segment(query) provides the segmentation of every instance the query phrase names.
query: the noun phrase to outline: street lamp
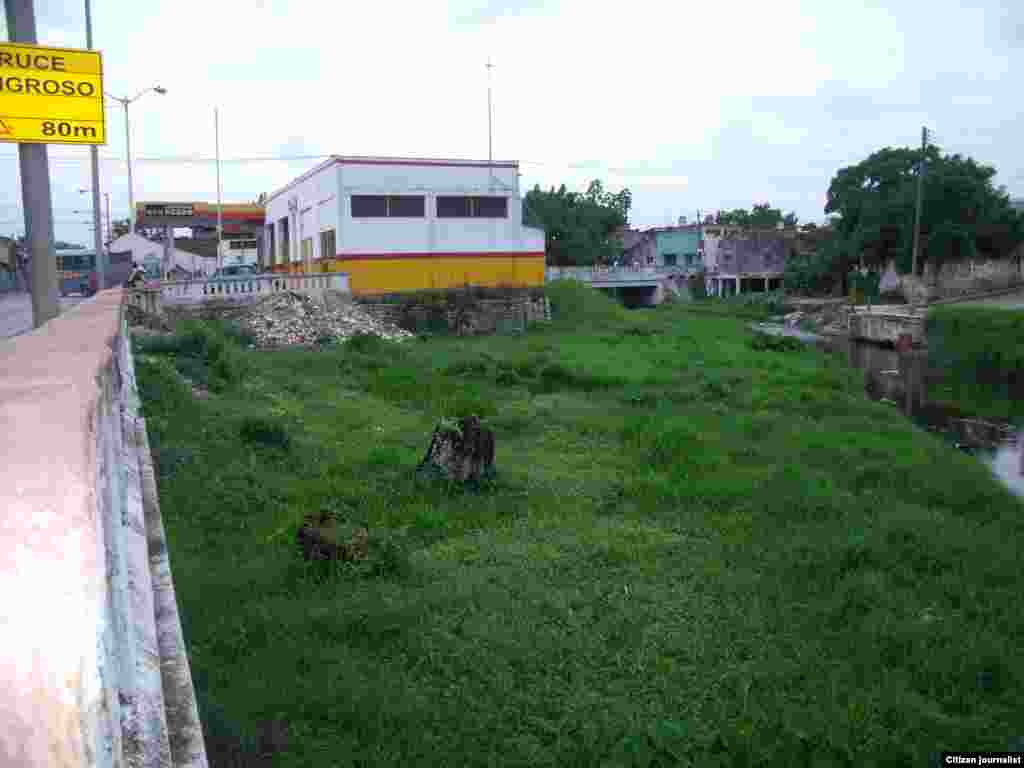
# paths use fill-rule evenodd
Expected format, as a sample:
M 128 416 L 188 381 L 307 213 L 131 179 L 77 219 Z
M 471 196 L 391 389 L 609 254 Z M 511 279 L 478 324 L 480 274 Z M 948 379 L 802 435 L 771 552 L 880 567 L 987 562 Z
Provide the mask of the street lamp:
M 103 197 L 105 198 L 106 214 L 106 221 L 107 243 L 113 241 L 110 217 L 110 197 L 109 193 L 103 193 Z M 91 190 L 87 188 L 80 188 L 78 193 L 85 194 Z
M 135 232 L 135 216 L 131 158 L 128 106 L 150 91 L 163 95 L 167 93 L 166 89 L 158 86 L 145 89 L 131 98 L 119 98 L 108 93 L 104 94 L 109 98 L 120 103 L 124 107 L 126 138 L 126 148 L 129 194 L 129 207 L 130 211 L 129 220 L 130 234 Z

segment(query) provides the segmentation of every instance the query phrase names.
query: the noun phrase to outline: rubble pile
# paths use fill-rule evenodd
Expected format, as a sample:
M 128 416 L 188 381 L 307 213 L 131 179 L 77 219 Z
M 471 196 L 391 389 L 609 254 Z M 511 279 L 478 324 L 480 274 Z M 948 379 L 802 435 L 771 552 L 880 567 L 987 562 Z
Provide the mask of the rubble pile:
M 392 324 L 378 320 L 354 305 L 346 302 L 321 302 L 306 295 L 283 291 L 246 308 L 238 318 L 239 323 L 254 335 L 258 346 L 268 347 L 317 344 L 329 340 L 344 340 L 358 333 L 373 334 L 394 342 L 412 338 L 412 334 Z

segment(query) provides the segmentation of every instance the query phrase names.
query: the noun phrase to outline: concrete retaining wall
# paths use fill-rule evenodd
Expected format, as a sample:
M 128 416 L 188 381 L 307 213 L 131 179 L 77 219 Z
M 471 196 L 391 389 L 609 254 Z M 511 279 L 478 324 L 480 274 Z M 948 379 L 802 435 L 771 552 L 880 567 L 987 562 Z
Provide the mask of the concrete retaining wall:
M 462 335 L 483 334 L 514 331 L 524 331 L 529 324 L 535 322 L 545 322 L 550 320 L 550 304 L 546 298 L 533 299 L 528 297 L 503 299 L 485 299 L 475 300 L 472 305 L 464 310 L 449 308 L 441 309 L 439 314 L 449 331 Z M 414 326 L 417 330 L 429 327 L 432 312 L 438 312 L 430 306 L 416 304 L 378 303 L 360 301 L 357 306 L 379 320 L 405 327 Z
M 1024 274 L 1015 258 L 1001 259 L 975 259 L 945 263 L 937 271 L 932 264 L 925 264 L 923 276 L 901 275 L 896 271 L 894 263 L 890 263 L 881 278 L 880 291 L 901 290 L 908 301 L 919 302 L 963 296 L 997 290 L 1024 284 Z
M 0 343 L 0 589 L 2 653 L 0 657 L 0 764 L 6 768 L 45 767 L 184 766 L 204 768 L 207 762 L 166 556 L 166 548 L 122 308 L 122 290 L 113 288 L 31 332 Z
M 913 345 L 921 345 L 925 343 L 925 333 L 923 316 L 918 313 L 904 312 L 897 313 L 873 312 L 867 313 L 859 312 L 849 316 L 849 334 L 851 338 L 883 343 L 896 344 L 901 335 L 909 335 Z

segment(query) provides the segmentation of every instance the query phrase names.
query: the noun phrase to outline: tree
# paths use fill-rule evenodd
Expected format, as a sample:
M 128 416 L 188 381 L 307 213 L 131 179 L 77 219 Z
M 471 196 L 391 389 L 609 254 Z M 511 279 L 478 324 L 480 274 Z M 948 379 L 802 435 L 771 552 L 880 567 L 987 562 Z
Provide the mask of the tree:
M 798 249 L 787 258 L 783 279 L 787 292 L 806 295 L 822 295 L 838 291 L 842 296 L 847 293 L 849 273 L 856 262 L 844 241 L 835 230 L 808 225 L 805 229 L 804 237 L 813 238 L 813 250 L 802 252 Z
M 631 193 L 628 188 L 613 194 L 607 191 L 600 180 L 593 180 L 584 193 L 569 192 L 564 185 L 544 191 L 537 185 L 525 195 L 523 207 L 523 221 L 525 225 L 544 229 L 546 252 L 550 263 L 557 266 L 588 265 L 605 262 L 618 255 L 619 245 L 613 236 L 616 231 L 628 225 L 628 216 L 632 201 Z
M 754 204 L 751 210 L 741 209 L 718 211 L 713 219 L 709 216 L 705 219 L 706 224 L 713 224 L 736 226 L 744 228 L 763 229 L 777 229 L 780 223 L 787 227 L 795 227 L 798 219 L 794 211 L 784 215 L 780 209 L 771 207 L 770 203 Z
M 946 261 L 967 259 L 979 253 L 996 258 L 1007 256 L 1024 238 L 1024 219 L 1011 208 L 1005 191 L 992 186 L 995 169 L 960 155 L 942 155 L 938 147 L 930 146 L 923 151 L 925 173 L 923 181 L 920 265 L 931 263 L 937 267 Z M 838 214 L 835 228 L 845 247 L 867 266 L 882 269 L 892 260 L 904 274 L 911 269 L 916 196 L 916 173 L 922 161 L 922 149 L 885 147 L 855 165 L 840 169 L 831 181 L 825 213 Z
M 765 203 L 754 205 L 749 218 L 749 226 L 753 228 L 762 229 L 776 229 L 779 224 L 783 222 L 783 215 L 780 209 L 772 208 L 769 203 Z

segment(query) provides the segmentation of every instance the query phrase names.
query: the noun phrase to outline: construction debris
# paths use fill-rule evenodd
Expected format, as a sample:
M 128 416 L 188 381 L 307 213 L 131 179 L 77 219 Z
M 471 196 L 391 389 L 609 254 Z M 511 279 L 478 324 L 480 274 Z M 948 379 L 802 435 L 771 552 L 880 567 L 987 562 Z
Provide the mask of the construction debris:
M 236 316 L 238 323 L 255 337 L 257 346 L 268 347 L 312 345 L 344 340 L 357 334 L 373 334 L 394 342 L 412 338 L 412 334 L 392 324 L 376 319 L 352 303 L 340 301 L 322 301 L 303 294 L 282 291 L 256 303 L 239 309 Z

